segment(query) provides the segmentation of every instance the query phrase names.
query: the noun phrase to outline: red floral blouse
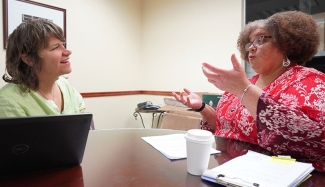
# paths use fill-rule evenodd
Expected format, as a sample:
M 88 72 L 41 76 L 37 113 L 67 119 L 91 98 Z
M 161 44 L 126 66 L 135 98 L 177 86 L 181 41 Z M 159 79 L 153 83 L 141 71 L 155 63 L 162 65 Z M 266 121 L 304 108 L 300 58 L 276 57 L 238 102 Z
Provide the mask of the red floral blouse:
M 277 155 L 289 155 L 301 161 L 313 163 L 315 169 L 325 172 L 325 78 L 325 74 L 310 68 L 306 68 L 298 65 L 293 65 L 278 77 L 269 85 L 263 89 L 264 93 L 260 97 L 258 101 L 256 120 L 252 117 L 246 108 L 240 104 L 239 98 L 232 94 L 225 92 L 220 100 L 216 109 L 216 129 L 214 133 L 219 136 L 235 139 L 259 145 L 263 148 Z M 201 122 L 201 129 L 212 130 L 204 119 Z M 253 85 L 257 80 L 259 75 L 255 75 L 250 80 Z

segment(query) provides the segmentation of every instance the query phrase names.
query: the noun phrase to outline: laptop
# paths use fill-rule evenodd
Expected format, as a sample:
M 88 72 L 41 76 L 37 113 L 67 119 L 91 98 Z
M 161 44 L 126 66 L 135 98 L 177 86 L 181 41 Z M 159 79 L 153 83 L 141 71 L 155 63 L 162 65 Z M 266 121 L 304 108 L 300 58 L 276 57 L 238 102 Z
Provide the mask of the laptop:
M 82 114 L 60 115 L 34 116 L 9 118 L 0 118 L 0 153 L 1 157 L 0 162 L 0 176 L 10 175 L 36 171 L 53 169 L 79 165 L 82 161 L 92 118 L 92 113 L 80 113 Z

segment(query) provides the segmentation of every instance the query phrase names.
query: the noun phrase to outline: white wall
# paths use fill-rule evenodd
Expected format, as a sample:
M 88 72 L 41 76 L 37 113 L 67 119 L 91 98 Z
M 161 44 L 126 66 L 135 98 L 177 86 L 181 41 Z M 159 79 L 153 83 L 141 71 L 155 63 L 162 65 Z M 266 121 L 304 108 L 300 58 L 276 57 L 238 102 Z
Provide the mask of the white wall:
M 236 45 L 237 37 L 241 27 L 241 1 L 236 0 L 144 0 L 144 9 L 143 30 L 142 34 L 143 40 L 142 62 L 147 71 L 146 74 L 151 79 L 148 81 L 144 81 L 144 88 L 151 90 L 180 90 L 184 87 L 188 87 L 194 91 L 201 92 L 205 91 L 212 92 L 220 92 L 215 87 L 207 82 L 201 70 L 201 66 L 202 62 L 208 62 L 217 66 L 225 68 L 231 68 L 231 63 L 230 58 L 231 54 L 237 52 Z
M 220 92 L 215 87 L 207 82 L 201 71 L 201 64 L 205 61 L 224 68 L 231 68 L 230 55 L 235 52 L 239 58 L 236 46 L 237 37 L 241 27 L 242 15 L 242 1 L 237 0 L 109 0 L 38 0 L 38 2 L 67 9 L 67 47 L 72 50 L 71 61 L 73 70 L 68 79 L 80 92 L 120 91 L 135 90 L 180 91 L 184 86 L 196 91 Z M 105 128 L 142 127 L 140 119 L 134 120 L 133 113 L 137 103 L 149 100 L 156 104 L 163 105 L 163 96 L 136 95 L 132 96 L 106 97 L 85 98 L 88 111 L 93 112 L 96 128 Z M 0 57 L 3 61 L 0 65 L 0 75 L 4 74 L 5 64 L 5 51 L 1 50 Z M 147 128 L 151 126 L 151 114 L 143 114 Z M 0 86 L 4 85 L 5 81 L 0 81 Z

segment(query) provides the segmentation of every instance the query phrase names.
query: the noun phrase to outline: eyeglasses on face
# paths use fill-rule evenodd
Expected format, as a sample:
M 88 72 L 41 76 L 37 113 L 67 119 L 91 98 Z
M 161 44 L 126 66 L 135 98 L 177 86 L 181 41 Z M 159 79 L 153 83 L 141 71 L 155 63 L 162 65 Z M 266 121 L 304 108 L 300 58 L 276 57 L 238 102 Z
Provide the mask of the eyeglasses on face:
M 249 49 L 253 44 L 253 48 L 254 46 L 255 48 L 261 46 L 263 43 L 263 39 L 266 38 L 272 38 L 272 36 L 268 36 L 262 35 L 253 40 L 253 42 L 249 43 L 248 42 L 245 46 L 245 50 L 248 51 L 249 51 Z

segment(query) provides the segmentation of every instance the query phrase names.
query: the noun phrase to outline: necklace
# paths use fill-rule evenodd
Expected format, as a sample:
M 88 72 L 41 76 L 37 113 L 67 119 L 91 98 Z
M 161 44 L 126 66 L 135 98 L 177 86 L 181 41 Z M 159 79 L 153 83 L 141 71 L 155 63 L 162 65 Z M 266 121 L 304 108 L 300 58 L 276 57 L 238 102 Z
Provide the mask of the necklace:
M 50 100 L 39 90 L 38 91 L 46 100 Z M 54 86 L 53 84 L 52 88 L 52 92 L 53 100 L 54 102 L 54 88 L 53 90 Z

